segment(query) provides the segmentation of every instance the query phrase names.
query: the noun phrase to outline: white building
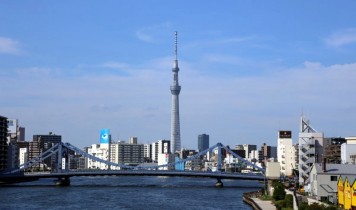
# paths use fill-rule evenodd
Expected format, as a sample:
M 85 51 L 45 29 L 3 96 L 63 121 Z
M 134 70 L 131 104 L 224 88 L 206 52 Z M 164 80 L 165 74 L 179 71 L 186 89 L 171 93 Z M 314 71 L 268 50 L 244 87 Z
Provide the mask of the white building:
M 281 174 L 286 176 L 290 176 L 293 172 L 292 169 L 296 167 L 295 165 L 295 161 L 294 156 L 295 156 L 294 152 L 294 148 L 292 142 L 292 132 L 290 131 L 279 131 L 278 134 L 277 156 L 277 160 L 280 164 Z
M 258 150 L 253 150 L 249 153 L 248 157 L 250 158 L 248 160 L 252 162 L 254 161 L 252 160 L 256 160 L 258 163 L 259 154 Z
M 28 160 L 28 148 L 19 148 L 19 165 L 21 165 L 27 162 Z
M 152 144 L 144 144 L 144 158 L 149 161 L 152 161 Z
M 320 163 L 322 159 L 323 155 L 323 133 L 317 132 L 309 123 L 309 121 L 302 116 L 301 119 L 301 129 L 299 135 L 299 168 L 298 166 L 299 174 L 299 184 L 302 185 L 307 181 L 309 177 L 309 173 L 311 168 L 314 163 Z
M 257 145 L 243 144 L 242 147 L 243 145 L 243 149 L 245 152 L 245 158 L 248 159 L 253 159 L 249 156 L 252 151 L 257 150 Z M 258 160 L 258 157 L 257 158 Z
M 175 158 L 174 154 L 163 153 L 159 153 L 158 156 L 158 165 L 163 165 L 168 164 L 174 162 L 174 158 Z M 168 166 L 164 167 L 160 167 L 159 170 L 172 170 L 174 169 L 174 165 L 173 165 L 169 167 Z
M 345 143 L 341 145 L 341 163 L 344 164 L 356 164 L 356 144 L 351 144 Z
M 347 144 L 356 144 L 356 136 L 351 136 L 353 137 L 345 137 L 345 138 L 347 142 Z
M 168 140 L 160 140 L 152 144 L 152 155 L 151 153 L 152 161 L 154 162 L 158 162 L 158 154 L 169 154 L 171 153 L 170 148 L 171 147 L 170 144 L 171 142 Z
M 109 149 L 106 145 L 102 147 L 102 144 L 92 144 L 92 146 L 88 148 L 88 154 L 92 155 L 98 158 L 105 160 L 109 160 Z M 106 164 L 93 160 L 87 158 L 87 165 L 89 169 L 100 169 L 105 170 L 109 168 Z

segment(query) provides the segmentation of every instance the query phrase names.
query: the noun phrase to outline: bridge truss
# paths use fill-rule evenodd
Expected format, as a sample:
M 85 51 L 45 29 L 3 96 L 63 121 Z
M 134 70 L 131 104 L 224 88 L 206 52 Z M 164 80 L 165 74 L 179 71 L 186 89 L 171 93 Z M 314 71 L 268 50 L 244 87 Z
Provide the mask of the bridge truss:
M 42 163 L 45 159 L 50 158 L 57 157 L 57 163 L 56 174 L 64 174 L 70 172 L 68 165 L 68 159 L 63 164 L 62 158 L 69 158 L 66 154 L 70 151 L 72 151 L 83 156 L 83 157 L 111 166 L 118 167 L 122 170 L 158 170 L 164 168 L 174 168 L 175 165 L 184 163 L 188 161 L 192 161 L 201 157 L 205 155 L 209 152 L 218 151 L 217 171 L 220 172 L 222 167 L 222 159 L 221 150 L 223 149 L 236 158 L 241 162 L 261 172 L 265 175 L 265 169 L 260 167 L 253 163 L 241 157 L 235 153 L 229 148 L 220 143 L 218 143 L 211 147 L 185 159 L 162 165 L 152 166 L 132 166 L 123 164 L 115 163 L 105 160 L 99 158 L 85 152 L 73 145 L 69 143 L 62 143 L 62 142 L 55 145 L 40 155 L 32 159 L 21 165 L 17 168 L 8 170 L 2 173 L 8 175 L 15 174 L 29 170 L 31 166 Z

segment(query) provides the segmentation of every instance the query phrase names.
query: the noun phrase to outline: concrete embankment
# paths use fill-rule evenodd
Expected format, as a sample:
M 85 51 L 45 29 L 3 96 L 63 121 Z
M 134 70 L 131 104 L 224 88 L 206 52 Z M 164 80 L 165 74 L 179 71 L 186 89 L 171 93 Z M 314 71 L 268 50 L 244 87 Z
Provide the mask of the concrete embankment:
M 243 194 L 243 201 L 251 206 L 255 210 L 276 210 L 276 208 L 271 201 L 265 201 L 258 198 L 261 194 L 260 191 L 255 191 L 257 192 L 247 192 Z

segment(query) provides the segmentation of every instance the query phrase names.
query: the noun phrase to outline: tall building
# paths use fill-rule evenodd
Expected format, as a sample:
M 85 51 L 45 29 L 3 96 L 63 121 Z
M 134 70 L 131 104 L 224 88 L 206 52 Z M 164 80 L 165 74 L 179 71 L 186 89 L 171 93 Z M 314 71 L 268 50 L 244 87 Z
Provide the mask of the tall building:
M 8 129 L 7 118 L 2 116 L 0 116 L 0 171 L 5 170 L 7 167 L 7 147 L 8 149 L 7 140 L 7 135 Z
M 160 140 L 152 144 L 152 161 L 154 162 L 158 162 L 159 157 L 159 154 L 169 154 L 171 153 L 170 149 L 171 141 L 167 140 Z
M 248 159 L 252 159 L 254 158 L 250 157 L 250 153 L 255 150 L 257 150 L 257 145 L 243 144 L 242 147 L 243 145 L 243 149 L 245 152 L 245 158 Z
M 205 150 L 209 148 L 209 135 L 205 134 L 202 134 L 198 136 L 198 151 L 200 152 Z
M 152 162 L 152 144 L 144 144 L 144 154 L 145 162 Z
M 308 120 L 301 116 L 301 122 L 299 136 L 299 168 L 298 166 L 299 174 L 299 184 L 302 185 L 307 184 L 305 183 L 308 179 L 311 166 L 315 163 L 321 163 L 323 155 L 323 133 L 321 133 L 312 128 Z
M 130 137 L 129 139 L 129 143 L 132 144 L 137 144 L 138 140 L 137 142 L 138 138 L 136 137 Z
M 173 74 L 173 80 L 172 84 L 170 88 L 172 95 L 172 100 L 171 121 L 171 140 L 172 144 L 171 146 L 171 150 L 173 153 L 181 150 L 181 141 L 180 130 L 179 109 L 179 96 L 181 89 L 181 87 L 178 82 L 178 72 L 179 70 L 177 56 L 177 32 L 175 32 L 175 58 L 172 70 Z
M 273 146 L 268 146 L 265 142 L 261 147 L 260 151 L 259 152 L 259 162 L 263 165 L 261 166 L 266 167 L 266 165 L 269 159 L 273 158 L 277 158 L 277 147 Z
M 292 142 L 292 132 L 290 131 L 278 131 L 278 135 L 277 154 L 277 159 L 280 164 L 281 172 L 282 175 L 288 176 L 292 175 L 293 171 L 291 170 L 296 167 L 295 162 L 294 150 Z
M 24 141 L 25 139 L 25 128 L 19 126 L 18 119 L 8 119 L 8 137 L 9 141 L 15 142 L 18 141 Z
M 29 148 L 28 159 L 30 160 L 38 156 L 52 147 L 57 144 L 61 142 L 61 137 L 60 135 L 56 135 L 51 132 L 49 134 L 45 135 L 33 135 L 33 141 L 29 143 Z M 49 158 L 45 159 L 43 162 L 45 168 L 50 168 L 52 169 L 57 167 L 57 155 L 54 155 Z M 37 164 L 39 165 L 35 165 L 31 168 L 36 168 L 42 164 Z
M 23 143 L 27 144 L 24 140 L 25 132 L 25 128 L 21 127 L 19 127 L 18 119 L 9 119 L 7 120 L 8 124 L 8 138 L 7 165 L 8 168 L 16 168 L 19 166 L 20 160 L 20 148 L 23 148 Z

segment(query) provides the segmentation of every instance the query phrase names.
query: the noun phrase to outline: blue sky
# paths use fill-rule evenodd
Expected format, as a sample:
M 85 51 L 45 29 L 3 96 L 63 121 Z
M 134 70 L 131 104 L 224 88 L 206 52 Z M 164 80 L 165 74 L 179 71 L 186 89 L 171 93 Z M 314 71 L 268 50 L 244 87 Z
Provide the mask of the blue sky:
M 82 147 L 99 142 L 99 131 L 103 128 L 110 128 L 113 140 L 126 140 L 131 136 L 137 136 L 140 143 L 150 143 L 157 140 L 170 138 L 170 123 L 171 95 L 169 87 L 172 81 L 172 68 L 174 56 L 174 31 L 178 31 L 179 82 L 182 87 L 180 98 L 180 110 L 182 147 L 197 149 L 197 135 L 204 133 L 209 134 L 211 146 L 218 141 L 228 145 L 250 143 L 260 145 L 264 143 L 277 145 L 277 130 L 292 129 L 294 142 L 298 139 L 300 115 L 304 114 L 311 122 L 314 128 L 328 136 L 356 136 L 356 12 L 356 1 L 234 1 L 165 1 L 161 0 L 139 1 L 21 1 L 0 0 L 0 115 L 18 119 L 21 126 L 26 127 L 26 139 L 31 140 L 33 134 L 45 134 L 51 131 L 63 136 L 63 141 Z

